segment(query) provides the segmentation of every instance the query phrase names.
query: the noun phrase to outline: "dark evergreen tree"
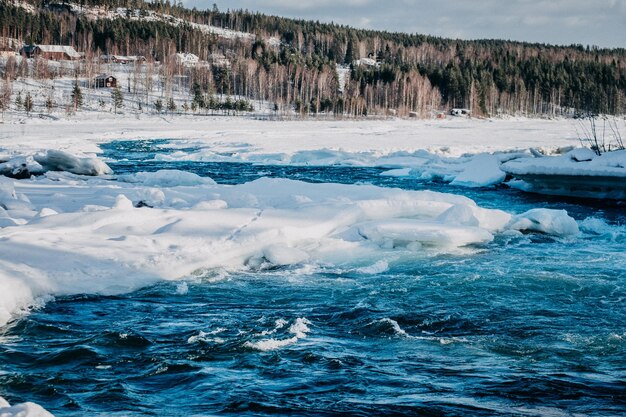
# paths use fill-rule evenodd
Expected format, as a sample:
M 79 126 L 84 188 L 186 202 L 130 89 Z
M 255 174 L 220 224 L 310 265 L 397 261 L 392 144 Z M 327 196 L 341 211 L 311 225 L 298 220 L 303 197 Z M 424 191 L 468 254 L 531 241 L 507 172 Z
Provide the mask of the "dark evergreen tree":
M 122 91 L 117 87 L 116 87 L 112 89 L 111 94 L 113 104 L 114 108 L 114 113 L 117 114 L 117 110 L 122 107 L 123 107 L 123 101 L 124 99 Z
M 30 93 L 31 92 L 27 92 L 26 96 L 25 96 L 23 105 L 26 112 L 29 113 L 33 110 L 33 105 L 34 105 L 32 97 Z
M 77 82 L 75 82 L 71 95 L 72 105 L 75 111 L 82 107 L 83 101 L 82 91 L 80 87 Z

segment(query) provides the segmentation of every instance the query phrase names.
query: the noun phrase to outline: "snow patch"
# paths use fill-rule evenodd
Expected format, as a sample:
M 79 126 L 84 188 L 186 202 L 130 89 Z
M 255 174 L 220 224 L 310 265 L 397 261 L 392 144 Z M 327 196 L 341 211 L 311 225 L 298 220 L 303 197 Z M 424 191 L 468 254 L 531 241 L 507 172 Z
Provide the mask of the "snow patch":
M 473 157 L 465 166 L 462 172 L 453 180 L 451 184 L 468 187 L 485 187 L 501 183 L 505 179 L 506 175 L 500 168 L 500 161 L 496 156 L 492 155 L 483 154 Z
M 166 187 L 189 186 L 203 185 L 207 184 L 211 185 L 215 185 L 215 181 L 206 177 L 200 177 L 199 175 L 189 172 L 177 170 L 159 170 L 155 172 L 141 172 L 134 174 L 118 176 L 118 180 L 121 181 L 140 184 L 150 187 Z

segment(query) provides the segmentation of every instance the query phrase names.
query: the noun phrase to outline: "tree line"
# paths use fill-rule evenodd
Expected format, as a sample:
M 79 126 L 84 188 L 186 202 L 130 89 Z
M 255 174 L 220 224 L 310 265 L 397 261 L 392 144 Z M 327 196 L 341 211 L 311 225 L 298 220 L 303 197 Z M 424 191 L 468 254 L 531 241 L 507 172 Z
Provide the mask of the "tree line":
M 492 116 L 500 114 L 551 115 L 583 113 L 623 114 L 626 110 L 626 50 L 577 45 L 562 46 L 493 40 L 466 41 L 422 35 L 356 29 L 341 25 L 283 18 L 240 10 L 221 11 L 215 6 L 207 10 L 190 9 L 168 1 L 145 2 L 141 0 L 80 0 L 80 8 L 98 7 L 105 12 L 126 7 L 126 13 L 93 18 L 61 2 L 28 0 L 34 7 L 34 13 L 7 1 L 0 2 L 0 36 L 21 39 L 27 42 L 72 45 L 85 52 L 87 58 L 104 54 L 142 55 L 157 63 L 165 79 L 174 75 L 186 76 L 189 95 L 195 95 L 199 88 L 204 95 L 218 93 L 272 102 L 278 110 L 295 110 L 301 114 L 330 113 L 355 116 L 392 113 L 402 115 L 414 112 L 424 116 L 451 108 L 469 108 L 475 115 Z M 217 52 L 226 56 L 231 65 L 189 68 L 172 63 L 175 52 L 191 52 L 205 60 Z M 254 38 L 242 37 L 221 37 L 202 28 L 206 25 L 254 34 Z M 165 17 L 161 19 L 146 19 L 150 13 Z M 172 23 L 172 19 L 182 19 L 185 23 Z

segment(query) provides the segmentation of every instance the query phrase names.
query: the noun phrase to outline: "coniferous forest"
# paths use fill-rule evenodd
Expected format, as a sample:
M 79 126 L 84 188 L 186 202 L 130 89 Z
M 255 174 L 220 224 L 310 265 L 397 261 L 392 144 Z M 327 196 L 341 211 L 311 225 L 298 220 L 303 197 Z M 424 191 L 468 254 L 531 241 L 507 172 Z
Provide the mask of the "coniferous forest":
M 168 83 L 182 73 L 191 80 L 187 88 L 196 105 L 202 106 L 211 94 L 224 94 L 271 102 L 278 109 L 292 109 L 301 114 L 329 113 L 356 116 L 389 114 L 426 116 L 453 108 L 468 108 L 477 116 L 515 115 L 622 114 L 626 111 L 626 50 L 581 45 L 559 46 L 497 40 L 459 40 L 420 35 L 356 29 L 335 24 L 289 19 L 241 10 L 222 11 L 216 6 L 207 10 L 188 9 L 168 2 L 145 2 L 141 0 L 80 0 L 76 3 L 29 0 L 18 3 L 2 0 L 0 4 L 0 36 L 38 44 L 70 45 L 85 53 L 85 61 L 95 61 L 101 55 L 142 55 Z M 192 53 L 204 61 L 218 54 L 229 60 L 229 65 L 180 66 L 172 58 L 177 52 Z M 225 36 L 205 30 L 205 25 L 248 33 L 250 36 Z M 94 69 L 87 65 L 75 76 L 90 76 Z M 20 71 L 4 68 L 4 76 L 19 77 Z M 42 77 L 55 77 L 54 72 L 45 71 Z

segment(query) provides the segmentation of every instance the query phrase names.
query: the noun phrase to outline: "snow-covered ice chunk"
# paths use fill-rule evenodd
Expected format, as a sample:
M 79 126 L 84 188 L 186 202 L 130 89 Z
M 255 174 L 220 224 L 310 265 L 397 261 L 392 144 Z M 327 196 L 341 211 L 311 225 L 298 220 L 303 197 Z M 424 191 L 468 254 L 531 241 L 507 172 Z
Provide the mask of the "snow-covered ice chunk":
M 512 216 L 508 213 L 495 209 L 486 209 L 470 204 L 455 204 L 438 216 L 436 220 L 448 225 L 480 227 L 492 232 L 502 231 L 510 221 Z
M 16 211 L 26 211 L 31 210 L 32 206 L 28 198 L 22 194 L 16 193 L 13 180 L 2 177 L 0 177 L 0 208 L 2 209 Z
M 98 158 L 92 157 L 79 157 L 60 150 L 48 150 L 43 153 L 38 153 L 33 156 L 34 160 L 42 166 L 47 171 L 65 171 L 79 175 L 95 176 L 112 174 L 112 170 L 105 162 Z
M 28 178 L 32 175 L 39 175 L 46 171 L 39 163 L 34 160 L 32 156 L 17 156 L 3 163 L 0 163 L 0 175 L 20 179 Z
M 577 148 L 565 154 L 574 162 L 580 162 L 591 161 L 598 155 L 589 148 Z
M 467 205 L 456 204 L 448 209 L 437 218 L 437 220 L 443 223 L 450 225 L 456 225 L 477 227 L 480 225 L 480 221 L 476 217 L 471 207 Z
M 116 197 L 115 203 L 112 208 L 112 209 L 119 210 L 130 210 L 134 208 L 132 201 L 122 194 L 121 194 Z
M 575 149 L 564 155 L 538 158 L 526 158 L 513 160 L 502 165 L 503 170 L 515 176 L 538 175 L 585 176 L 608 177 L 626 178 L 626 150 L 610 152 L 597 156 L 590 150 L 579 149 Z
M 451 184 L 468 187 L 485 187 L 501 183 L 506 178 L 506 174 L 500 169 L 500 161 L 496 156 L 487 154 L 481 154 L 472 158 L 465 166 L 462 172 L 453 180 Z
M 538 232 L 561 237 L 574 236 L 579 235 L 579 228 L 577 223 L 573 218 L 569 216 L 565 210 L 539 209 L 533 209 L 521 214 L 513 217 L 509 226 L 510 229 L 522 231 L 529 231 Z
M 502 169 L 513 176 L 525 182 L 512 182 L 510 186 L 521 190 L 546 194 L 592 198 L 626 199 L 626 150 L 610 152 L 597 156 L 587 149 L 575 149 L 562 156 L 520 159 L 503 164 Z
M 228 208 L 228 204 L 225 200 L 216 199 L 214 200 L 202 201 L 198 203 L 193 206 L 193 209 L 198 210 L 220 210 Z
M 37 217 L 45 217 L 55 215 L 59 214 L 58 213 L 58 212 L 52 209 L 44 207 L 44 208 L 41 209 L 37 215 Z
M 166 198 L 164 192 L 157 188 L 148 187 L 148 188 L 138 190 L 136 194 L 138 201 L 138 206 L 141 205 L 145 206 L 154 207 L 162 206 L 165 202 Z
M 133 174 L 119 176 L 117 180 L 133 183 L 137 183 L 151 187 L 173 187 L 182 186 L 215 185 L 215 181 L 207 177 L 200 177 L 199 175 L 189 172 L 177 170 L 159 170 L 155 172 L 141 172 Z
M 6 201 L 16 200 L 17 196 L 15 190 L 13 181 L 5 178 L 0 177 L 0 206 L 6 206 Z
M 408 219 L 394 219 L 369 222 L 357 225 L 359 235 L 384 247 L 391 247 L 406 246 L 411 243 L 416 242 L 426 245 L 445 247 L 460 247 L 475 244 L 487 243 L 493 240 L 493 236 L 489 231 L 476 227 L 446 225 L 438 222 L 427 222 Z
M 277 244 L 269 246 L 263 250 L 264 258 L 272 264 L 278 266 L 292 265 L 304 262 L 309 259 L 308 253 L 296 248 L 289 247 L 284 245 Z

